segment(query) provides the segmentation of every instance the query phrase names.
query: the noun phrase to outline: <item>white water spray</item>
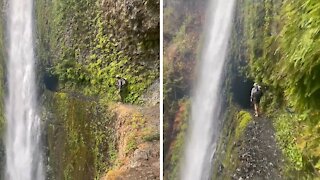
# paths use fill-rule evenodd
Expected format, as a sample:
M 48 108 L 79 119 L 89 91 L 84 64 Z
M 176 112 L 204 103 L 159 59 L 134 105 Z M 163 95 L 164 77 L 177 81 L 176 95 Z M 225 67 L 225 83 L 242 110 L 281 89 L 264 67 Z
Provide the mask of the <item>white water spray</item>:
M 6 100 L 6 117 L 7 121 L 6 138 L 6 171 L 5 178 L 11 180 L 43 180 L 44 178 L 40 146 L 40 119 L 37 114 L 37 110 L 35 80 L 35 65 L 33 45 L 33 0 L 9 0 L 8 24 L 9 44 L 9 59 L 7 63 L 8 77 L 7 75 L 8 87 L 8 96 Z
M 233 16 L 234 6 L 235 0 L 213 0 L 209 10 L 208 21 L 209 25 L 205 35 L 206 39 L 202 53 L 198 81 L 196 85 L 195 93 L 192 102 L 192 116 L 189 125 L 189 131 L 185 154 L 185 160 L 182 166 L 181 177 L 182 180 L 205 180 L 210 179 L 212 164 L 212 158 L 215 152 L 216 146 L 216 140 L 218 135 L 218 131 L 217 127 L 219 123 L 219 114 L 221 103 L 219 99 L 220 82 L 224 64 L 226 57 Z

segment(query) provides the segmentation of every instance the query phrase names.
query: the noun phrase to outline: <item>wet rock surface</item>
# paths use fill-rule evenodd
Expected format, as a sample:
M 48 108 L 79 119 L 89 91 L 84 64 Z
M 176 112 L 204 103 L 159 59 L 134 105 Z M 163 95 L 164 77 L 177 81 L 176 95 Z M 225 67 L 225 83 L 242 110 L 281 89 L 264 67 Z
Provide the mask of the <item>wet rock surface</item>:
M 159 79 L 155 81 L 146 91 L 140 98 L 141 101 L 147 106 L 154 106 L 160 103 L 160 90 L 159 92 L 160 86 L 160 79 Z
M 271 121 L 263 117 L 261 119 L 260 117 L 254 119 L 246 128 L 244 136 L 239 143 L 242 144 L 238 152 L 238 156 L 239 162 L 233 175 L 232 174 L 232 179 L 241 180 L 247 179 L 262 180 L 278 180 L 282 179 L 281 173 L 281 169 L 283 161 L 281 152 L 276 143 L 274 129 Z

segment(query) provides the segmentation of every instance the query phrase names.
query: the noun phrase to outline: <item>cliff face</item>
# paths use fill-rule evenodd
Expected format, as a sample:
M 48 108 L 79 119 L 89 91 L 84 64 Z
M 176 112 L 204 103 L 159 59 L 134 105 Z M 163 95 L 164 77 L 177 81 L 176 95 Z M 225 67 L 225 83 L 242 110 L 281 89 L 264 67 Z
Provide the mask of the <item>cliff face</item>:
M 44 135 L 47 149 L 46 153 L 48 168 L 48 174 L 47 175 L 49 179 L 92 179 L 96 178 L 108 179 L 123 178 L 138 179 L 141 177 L 146 177 L 159 179 L 160 170 L 159 153 L 160 149 L 159 142 L 160 135 L 159 130 L 159 98 L 156 102 L 152 96 L 145 96 L 147 106 L 143 106 L 104 102 L 103 100 L 77 94 L 65 93 L 58 93 L 46 92 L 43 96 L 43 100 L 46 105 L 43 110 L 43 120 L 46 125 L 44 128 Z M 151 88 L 148 92 L 152 94 L 159 94 L 159 83 L 156 88 Z
M 116 119 L 113 113 L 108 109 L 108 105 L 96 99 L 86 97 L 73 94 L 63 93 L 54 93 L 48 92 L 44 94 L 42 99 L 45 106 L 42 111 L 43 113 L 42 118 L 45 125 L 43 129 L 43 135 L 46 149 L 45 154 L 48 166 L 47 175 L 49 179 L 90 179 L 99 178 L 102 173 L 108 168 L 112 167 L 117 153 L 116 146 L 115 127 Z
M 36 5 L 37 39 L 37 53 L 39 61 L 39 66 L 45 71 L 59 80 L 59 90 L 69 91 L 76 91 L 86 95 L 95 96 L 100 96 L 108 100 L 117 100 L 120 98 L 114 95 L 117 91 L 115 84 L 117 75 L 126 79 L 128 83 L 122 97 L 124 103 L 140 103 L 139 98 L 144 92 L 159 76 L 159 1 L 154 0 L 136 1 L 127 2 L 123 1 L 91 0 L 83 0 L 79 1 L 71 0 L 46 1 L 42 0 L 37 0 L 35 4 Z
M 152 177 L 159 177 L 159 132 L 158 128 L 159 120 L 159 83 L 157 83 L 159 76 L 159 1 L 150 0 L 140 1 L 132 1 L 84 0 L 79 1 L 71 0 L 46 1 L 42 0 L 36 0 L 35 5 L 37 52 L 39 72 L 39 81 L 43 114 L 44 132 L 48 172 L 48 179 L 99 179 L 107 176 L 114 177 L 135 177 L 143 175 L 145 169 Z M 116 87 L 116 75 L 127 79 L 127 83 L 120 96 Z M 147 103 L 151 108 L 140 106 Z M 120 104 L 115 103 L 122 100 Z

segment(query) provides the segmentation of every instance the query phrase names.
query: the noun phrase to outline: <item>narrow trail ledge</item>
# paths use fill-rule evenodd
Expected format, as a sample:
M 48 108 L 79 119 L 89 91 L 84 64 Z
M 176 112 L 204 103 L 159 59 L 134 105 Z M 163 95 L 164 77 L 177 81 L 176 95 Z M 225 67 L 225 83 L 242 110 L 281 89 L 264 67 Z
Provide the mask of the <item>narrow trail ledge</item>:
M 142 179 L 149 180 L 155 180 L 159 179 L 160 169 L 159 154 L 160 156 L 159 136 L 160 138 L 159 129 L 159 105 L 147 106 L 138 106 L 118 103 L 114 106 L 112 111 L 116 114 L 116 118 L 117 120 L 115 130 L 116 128 L 117 150 L 117 157 L 116 164 L 113 169 L 109 171 L 103 179 L 104 180 L 124 180 L 128 179 L 133 180 L 138 180 Z
M 281 170 L 284 160 L 283 160 L 281 151 L 278 147 L 276 143 L 275 135 L 275 131 L 273 126 L 272 121 L 264 117 L 259 117 L 252 120 L 246 128 L 242 137 L 236 144 L 236 146 L 239 146 L 238 155 L 238 162 L 236 166 L 235 171 L 233 174 L 233 179 L 243 179 L 268 180 L 270 179 L 275 180 L 282 179 Z
M 256 118 L 247 110 L 235 108 L 230 108 L 227 113 L 227 117 L 224 123 L 215 156 L 212 179 L 221 180 L 279 180 L 284 179 L 283 175 L 285 162 L 284 157 L 276 142 L 275 131 L 272 121 L 264 117 L 260 117 Z
M 106 174 L 102 179 L 103 180 L 160 180 L 160 160 L 159 162 L 160 155 L 160 129 L 159 125 L 160 113 L 159 105 L 160 101 L 160 95 L 159 91 L 160 87 L 160 81 L 158 80 L 151 85 L 141 98 L 144 103 L 143 105 L 134 105 L 119 103 L 111 105 L 110 110 L 114 113 L 116 117 L 115 129 L 116 143 L 115 161 L 114 165 Z

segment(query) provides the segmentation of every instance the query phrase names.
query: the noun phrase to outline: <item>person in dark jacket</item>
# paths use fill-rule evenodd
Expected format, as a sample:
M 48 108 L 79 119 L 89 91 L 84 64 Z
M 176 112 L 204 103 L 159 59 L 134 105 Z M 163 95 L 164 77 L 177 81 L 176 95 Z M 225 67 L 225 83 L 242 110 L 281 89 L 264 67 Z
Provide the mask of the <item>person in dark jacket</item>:
M 116 75 L 116 80 L 117 78 L 116 85 L 122 102 L 125 96 L 125 90 L 127 83 L 126 79 L 123 78 L 118 75 Z
M 262 96 L 262 93 L 261 86 L 260 86 L 256 83 L 254 83 L 254 85 L 251 91 L 251 93 L 250 100 L 252 104 L 253 102 L 254 108 L 254 112 L 255 110 L 254 116 L 257 117 L 259 116 L 260 107 L 259 106 L 260 100 Z

